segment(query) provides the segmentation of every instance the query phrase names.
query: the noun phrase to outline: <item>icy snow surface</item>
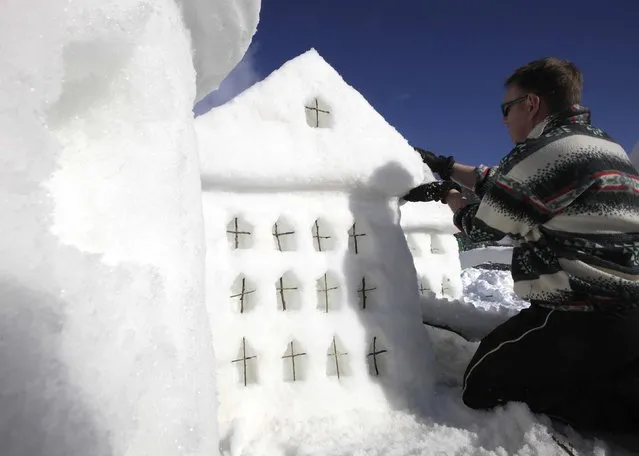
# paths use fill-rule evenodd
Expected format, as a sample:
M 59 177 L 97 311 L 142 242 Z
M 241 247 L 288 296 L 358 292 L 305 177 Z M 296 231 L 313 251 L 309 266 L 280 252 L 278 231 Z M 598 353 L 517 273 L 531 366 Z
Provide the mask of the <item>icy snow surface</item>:
M 0 277 L 0 443 L 2 456 L 215 455 L 217 448 L 213 346 L 203 300 L 204 246 L 200 190 L 192 112 L 196 89 L 196 77 L 191 57 L 191 43 L 177 4 L 172 0 L 35 0 L 27 2 L 10 0 L 0 5 Z M 238 35 L 231 10 L 223 28 L 209 36 L 210 44 L 231 42 L 223 34 Z M 241 3 L 255 15 L 260 6 L 253 1 Z M 232 53 L 239 56 L 246 45 L 245 38 Z M 190 1 L 185 10 L 194 15 L 197 5 Z M 232 69 L 228 59 L 221 72 Z

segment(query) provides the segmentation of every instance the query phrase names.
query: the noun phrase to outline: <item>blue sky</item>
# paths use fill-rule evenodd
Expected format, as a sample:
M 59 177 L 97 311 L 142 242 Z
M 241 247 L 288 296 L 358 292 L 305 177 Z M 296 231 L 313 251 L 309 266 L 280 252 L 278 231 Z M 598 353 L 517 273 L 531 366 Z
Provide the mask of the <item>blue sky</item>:
M 447 155 L 454 155 L 459 161 L 471 164 L 496 162 L 512 148 L 498 107 L 503 98 L 503 81 L 515 68 L 536 58 L 551 55 L 572 60 L 584 72 L 583 104 L 592 109 L 594 124 L 606 130 L 629 152 L 639 139 L 639 2 L 631 0 L 565 2 L 542 0 L 532 2 L 489 0 L 482 1 L 466 0 L 429 1 L 425 0 L 263 0 L 258 30 L 244 59 L 213 94 L 196 106 L 196 114 L 222 103 L 266 76 L 289 60 L 313 47 L 411 143 Z

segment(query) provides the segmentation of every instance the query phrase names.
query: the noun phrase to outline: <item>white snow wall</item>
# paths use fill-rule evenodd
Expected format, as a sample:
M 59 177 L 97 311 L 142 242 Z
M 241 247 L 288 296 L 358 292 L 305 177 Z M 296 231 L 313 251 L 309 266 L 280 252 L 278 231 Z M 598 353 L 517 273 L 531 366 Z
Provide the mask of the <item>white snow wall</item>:
M 214 455 L 218 453 L 213 352 L 203 293 L 204 251 L 199 172 L 191 109 L 196 98 L 196 74 L 192 60 L 192 47 L 197 57 L 219 54 L 220 59 L 198 73 L 203 85 L 198 96 L 215 87 L 241 58 L 255 30 L 260 0 L 230 3 L 223 0 L 176 2 L 169 0 L 33 0 L 29 2 L 9 0 L 0 5 L 0 323 L 0 446 L 3 456 Z M 191 20 L 195 17 L 218 19 L 209 32 Z M 192 28 L 186 29 L 182 14 Z

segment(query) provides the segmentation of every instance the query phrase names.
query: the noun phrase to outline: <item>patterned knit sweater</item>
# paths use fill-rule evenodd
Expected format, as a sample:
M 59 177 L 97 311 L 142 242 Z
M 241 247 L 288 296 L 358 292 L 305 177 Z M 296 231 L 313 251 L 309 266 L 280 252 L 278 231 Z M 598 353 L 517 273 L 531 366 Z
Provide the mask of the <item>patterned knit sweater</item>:
M 562 113 L 550 117 L 538 125 L 524 142 L 520 143 L 494 168 L 481 166 L 476 169 L 477 179 L 475 191 L 482 201 L 468 205 L 455 213 L 454 220 L 458 228 L 474 240 L 499 240 L 508 234 L 515 242 L 512 261 L 512 274 L 515 292 L 522 298 L 543 306 L 567 310 L 589 310 L 639 304 L 639 175 L 623 149 L 604 132 L 590 124 L 590 111 L 577 105 Z

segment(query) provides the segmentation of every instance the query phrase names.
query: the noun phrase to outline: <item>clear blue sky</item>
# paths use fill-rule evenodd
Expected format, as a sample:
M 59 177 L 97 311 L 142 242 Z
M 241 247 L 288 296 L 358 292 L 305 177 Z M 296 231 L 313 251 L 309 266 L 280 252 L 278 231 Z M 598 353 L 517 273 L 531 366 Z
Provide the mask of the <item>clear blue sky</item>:
M 216 92 L 196 107 L 196 114 L 221 103 L 272 72 L 287 61 L 313 47 L 410 142 L 471 164 L 496 162 L 513 147 L 500 118 L 499 106 L 503 95 L 503 81 L 515 68 L 536 58 L 549 55 L 573 60 L 585 74 L 583 104 L 593 110 L 593 123 L 606 130 L 629 152 L 639 139 L 639 0 L 627 0 L 564 2 L 560 1 L 456 0 L 263 0 L 258 30 L 245 58 Z

